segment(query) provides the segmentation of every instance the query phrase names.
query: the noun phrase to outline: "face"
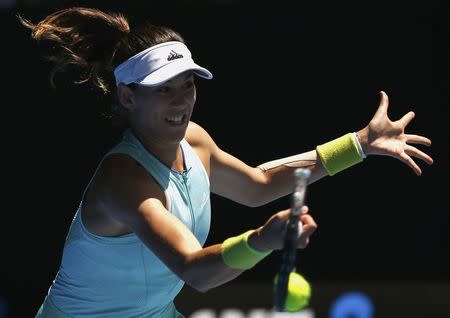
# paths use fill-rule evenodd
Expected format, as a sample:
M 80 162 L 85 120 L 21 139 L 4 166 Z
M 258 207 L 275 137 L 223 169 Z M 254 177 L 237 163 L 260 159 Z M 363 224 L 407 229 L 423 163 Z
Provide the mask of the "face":
M 194 74 L 191 71 L 185 72 L 158 86 L 154 87 L 139 86 L 133 91 L 131 99 L 130 114 L 131 126 L 146 138 L 151 139 L 155 142 L 177 143 L 183 139 L 191 116 L 196 99 L 196 90 L 194 82 Z

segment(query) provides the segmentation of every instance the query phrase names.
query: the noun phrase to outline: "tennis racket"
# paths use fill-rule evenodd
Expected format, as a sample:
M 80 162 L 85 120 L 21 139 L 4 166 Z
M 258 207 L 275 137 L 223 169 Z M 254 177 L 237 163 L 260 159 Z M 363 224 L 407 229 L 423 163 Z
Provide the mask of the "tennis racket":
M 287 293 L 288 282 L 290 273 L 295 270 L 297 251 L 297 241 L 299 234 L 299 229 L 301 232 L 301 223 L 299 220 L 301 209 L 304 204 L 308 178 L 310 177 L 310 170 L 302 168 L 297 168 L 294 172 L 294 190 L 291 196 L 291 213 L 287 222 L 287 229 L 285 235 L 283 248 L 281 252 L 281 264 L 278 273 L 273 295 L 274 310 L 282 312 L 284 311 L 284 306 Z

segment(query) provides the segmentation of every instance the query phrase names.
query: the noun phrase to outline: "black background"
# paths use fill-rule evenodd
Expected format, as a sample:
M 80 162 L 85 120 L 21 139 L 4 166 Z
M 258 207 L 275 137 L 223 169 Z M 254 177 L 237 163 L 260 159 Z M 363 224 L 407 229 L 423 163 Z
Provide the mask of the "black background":
M 213 72 L 214 80 L 197 80 L 198 98 L 192 120 L 206 128 L 220 147 L 251 165 L 314 149 L 316 145 L 363 127 L 369 122 L 379 102 L 378 90 L 384 90 L 390 98 L 389 117 L 395 121 L 412 109 L 417 115 L 406 130 L 429 137 L 434 142 L 431 148 L 419 147 L 435 159 L 433 167 L 417 160 L 424 173 L 419 178 L 404 164 L 393 158 L 371 156 L 363 163 L 311 185 L 308 190 L 307 203 L 319 226 L 308 248 L 299 252 L 299 270 L 315 282 L 352 281 L 438 282 L 448 284 L 450 276 L 447 191 L 449 134 L 447 113 L 449 104 L 448 27 L 443 2 L 431 1 L 415 4 L 407 2 L 315 2 L 299 3 L 296 8 L 283 1 L 267 4 L 233 1 L 168 1 L 163 4 L 150 1 L 120 3 L 120 7 L 105 1 L 45 1 L 34 7 L 31 1 L 23 1 L 15 9 L 4 9 L 0 12 L 2 91 L 3 180 L 4 208 L 0 293 L 8 302 L 10 317 L 31 317 L 37 309 L 58 269 L 65 237 L 82 192 L 103 153 L 117 140 L 118 133 L 97 112 L 109 99 L 83 86 L 72 86 L 64 82 L 68 76 L 61 75 L 57 90 L 50 88 L 48 81 L 49 64 L 43 60 L 40 49 L 14 16 L 18 12 L 35 22 L 57 9 L 78 5 L 123 12 L 133 24 L 144 20 L 172 27 L 184 36 L 196 61 Z M 229 236 L 262 224 L 273 212 L 288 207 L 288 198 L 284 197 L 263 207 L 247 208 L 213 195 L 211 232 L 207 243 L 217 243 Z M 280 254 L 274 253 L 252 270 L 244 273 L 233 284 L 267 281 L 277 268 Z

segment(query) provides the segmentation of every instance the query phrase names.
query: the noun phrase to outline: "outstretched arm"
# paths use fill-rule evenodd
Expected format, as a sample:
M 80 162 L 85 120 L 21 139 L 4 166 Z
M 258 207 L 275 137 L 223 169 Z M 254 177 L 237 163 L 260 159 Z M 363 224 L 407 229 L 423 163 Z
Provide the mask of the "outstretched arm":
M 276 167 L 266 170 L 256 167 L 252 167 L 230 154 L 222 150 L 202 127 L 191 121 L 187 131 L 186 138 L 190 145 L 194 147 L 201 158 L 210 176 L 210 180 L 211 192 L 247 206 L 259 206 L 292 192 L 292 175 L 296 167 L 307 167 L 313 171 L 309 180 L 316 180 L 321 178 L 327 174 L 318 158 L 315 150 L 302 154 L 293 156 L 287 164 L 276 164 Z
M 257 167 L 251 167 L 219 148 L 208 134 L 197 125 L 195 125 L 193 139 L 207 149 L 210 156 L 210 168 L 211 188 L 213 192 L 240 203 L 250 206 L 259 206 L 289 194 L 292 190 L 292 178 L 293 170 L 298 167 L 305 167 L 311 170 L 311 177 L 309 183 L 315 182 L 329 174 L 318 154 L 317 149 L 289 157 L 276 160 L 262 164 Z M 414 112 L 409 112 L 397 121 L 391 121 L 387 114 L 389 102 L 387 94 L 381 90 L 378 108 L 367 126 L 356 132 L 356 136 L 365 155 L 381 155 L 394 157 L 405 163 L 419 176 L 422 172 L 420 168 L 413 158 L 417 158 L 429 164 L 433 164 L 433 159 L 427 154 L 414 146 L 416 144 L 431 146 L 431 141 L 427 137 L 405 133 L 406 127 L 414 117 Z

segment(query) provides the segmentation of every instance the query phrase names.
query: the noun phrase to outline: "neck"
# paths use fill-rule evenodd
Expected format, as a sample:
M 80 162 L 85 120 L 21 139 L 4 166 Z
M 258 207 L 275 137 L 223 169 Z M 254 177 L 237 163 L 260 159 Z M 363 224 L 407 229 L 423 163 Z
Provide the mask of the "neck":
M 162 162 L 169 167 L 177 171 L 182 172 L 184 169 L 184 165 L 182 151 L 180 146 L 180 142 L 173 143 L 161 142 L 153 139 L 147 138 L 136 130 L 132 130 L 134 135 L 136 136 L 148 151 L 149 151 L 155 156 Z

